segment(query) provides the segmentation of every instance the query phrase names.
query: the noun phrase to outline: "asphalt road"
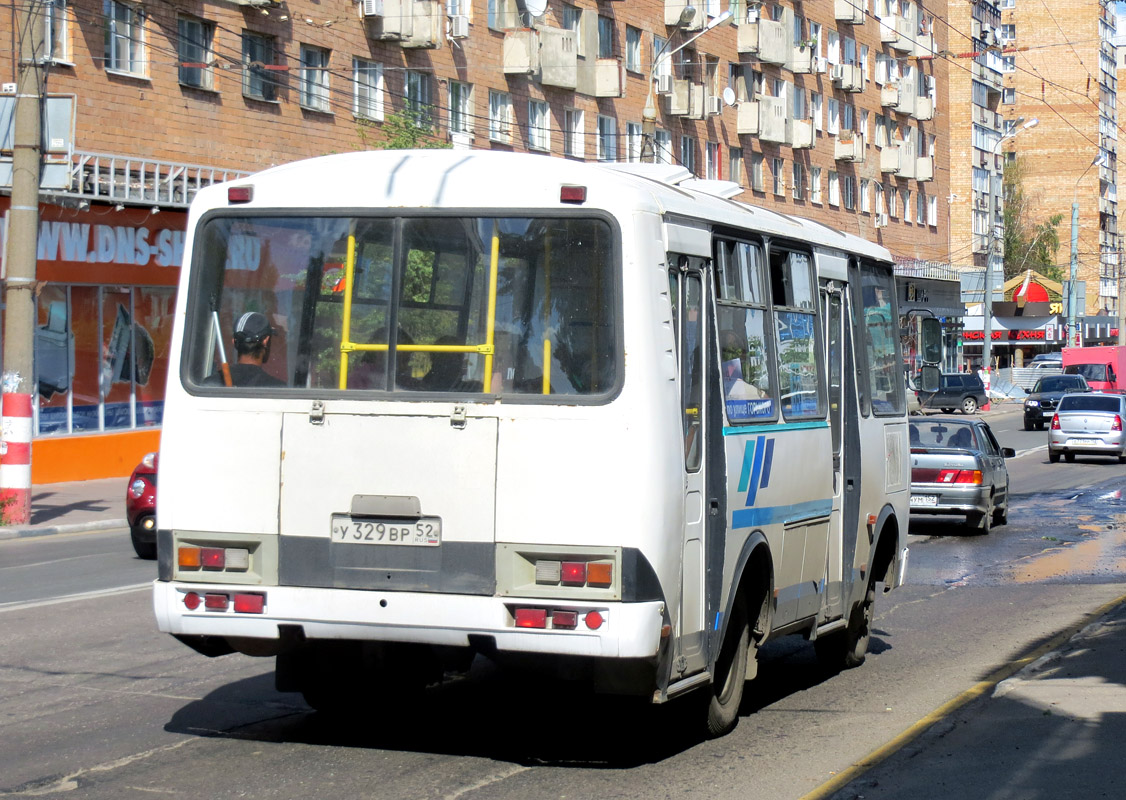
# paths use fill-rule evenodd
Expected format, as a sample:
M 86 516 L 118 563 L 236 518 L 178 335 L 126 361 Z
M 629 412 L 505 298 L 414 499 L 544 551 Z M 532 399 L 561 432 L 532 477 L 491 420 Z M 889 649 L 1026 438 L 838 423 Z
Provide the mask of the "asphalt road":
M 1126 591 L 1126 510 L 1113 491 L 1126 489 L 1126 477 L 1100 464 L 1048 465 L 1031 440 L 1022 447 L 995 417 L 1000 441 L 1023 452 L 1010 466 L 1024 485 L 1054 484 L 1053 489 L 1021 492 L 1009 524 L 982 538 L 950 524 L 912 533 L 910 585 L 877 599 L 875 629 L 866 665 L 831 677 L 818 672 L 811 646 L 800 640 L 775 642 L 765 650 L 759 680 L 749 685 L 741 719 L 734 733 L 713 742 L 693 741 L 680 734 L 674 712 L 597 697 L 535 675 L 503 672 L 479 661 L 470 677 L 431 690 L 417 706 L 342 720 L 313 713 L 298 696 L 274 691 L 271 660 L 240 656 L 206 659 L 155 630 L 148 591 L 134 588 L 153 574 L 153 564 L 134 559 L 125 531 L 0 543 L 0 797 L 173 798 L 526 798 L 798 798 L 810 793 L 993 671 Z

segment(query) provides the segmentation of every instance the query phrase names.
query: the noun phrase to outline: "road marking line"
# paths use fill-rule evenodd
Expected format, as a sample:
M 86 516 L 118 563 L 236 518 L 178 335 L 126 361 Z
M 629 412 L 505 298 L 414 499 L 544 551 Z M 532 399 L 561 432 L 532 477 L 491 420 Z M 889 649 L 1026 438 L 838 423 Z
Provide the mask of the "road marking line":
M 1122 595 L 1098 608 L 1036 649 L 1002 666 L 989 676 L 934 710 L 894 738 L 798 800 L 821 800 L 829 797 L 890 757 L 920 736 L 936 723 L 972 701 L 980 697 L 1003 681 L 1049 653 L 1061 647 L 1086 627 L 1115 608 L 1126 603 L 1126 595 Z
M 0 613 L 14 611 L 97 598 L 129 593 L 152 588 L 152 582 L 74 594 L 32 601 L 20 601 L 0 604 Z

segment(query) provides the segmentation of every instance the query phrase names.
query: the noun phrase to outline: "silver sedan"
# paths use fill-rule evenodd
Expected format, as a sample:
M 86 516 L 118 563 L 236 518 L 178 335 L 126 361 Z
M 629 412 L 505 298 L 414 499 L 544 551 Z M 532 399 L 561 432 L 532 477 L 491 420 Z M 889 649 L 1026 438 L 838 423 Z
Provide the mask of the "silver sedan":
M 1123 430 L 1126 419 L 1126 395 L 1090 392 L 1068 395 L 1062 398 L 1050 426 L 1048 455 L 1050 463 L 1058 463 L 1061 453 L 1068 463 L 1074 461 L 1076 454 L 1116 456 L 1120 463 L 1126 463 L 1126 435 Z

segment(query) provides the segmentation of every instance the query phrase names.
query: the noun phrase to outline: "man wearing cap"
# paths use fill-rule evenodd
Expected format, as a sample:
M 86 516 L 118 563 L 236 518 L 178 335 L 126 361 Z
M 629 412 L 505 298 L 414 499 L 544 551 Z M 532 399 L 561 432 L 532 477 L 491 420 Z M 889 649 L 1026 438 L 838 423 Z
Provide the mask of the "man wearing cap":
M 266 372 L 262 366 L 269 360 L 271 339 L 273 331 L 266 316 L 259 312 L 246 312 L 238 319 L 233 336 L 237 359 L 229 368 L 233 385 L 243 387 L 274 387 L 285 386 L 284 382 Z

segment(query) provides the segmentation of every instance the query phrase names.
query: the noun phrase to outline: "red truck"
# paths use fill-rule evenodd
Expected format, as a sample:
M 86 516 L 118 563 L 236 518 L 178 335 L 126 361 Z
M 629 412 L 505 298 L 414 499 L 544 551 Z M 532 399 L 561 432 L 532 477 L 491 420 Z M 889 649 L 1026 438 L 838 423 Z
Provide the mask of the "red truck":
M 1065 374 L 1078 374 L 1083 376 L 1092 390 L 1108 392 L 1126 392 L 1126 346 L 1117 345 L 1113 346 L 1068 347 L 1062 349 L 1062 362 Z

